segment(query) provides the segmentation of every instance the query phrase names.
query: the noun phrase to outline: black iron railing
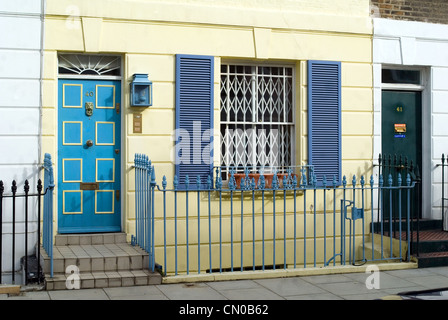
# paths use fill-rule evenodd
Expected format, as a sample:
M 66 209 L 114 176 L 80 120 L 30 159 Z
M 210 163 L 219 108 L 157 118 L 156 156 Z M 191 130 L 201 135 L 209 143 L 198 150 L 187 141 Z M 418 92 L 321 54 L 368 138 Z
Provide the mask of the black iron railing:
M 448 158 L 446 158 L 444 154 L 442 154 L 441 159 L 441 163 L 437 164 L 436 163 L 436 167 L 441 167 L 441 177 L 442 175 L 441 184 L 442 182 L 441 191 L 442 191 L 441 198 L 441 207 L 442 227 L 443 229 L 446 228 L 445 223 L 445 201 L 448 200 L 445 195 L 445 168 L 448 167 Z
M 24 223 L 24 248 L 25 256 L 21 258 L 25 276 L 24 284 L 28 284 L 28 280 L 30 271 L 30 263 L 32 263 L 36 273 L 32 278 L 40 284 L 43 280 L 43 272 L 40 263 L 41 230 L 40 225 L 42 220 L 44 231 L 42 235 L 44 249 L 52 248 L 52 232 L 53 214 L 52 197 L 54 185 L 53 173 L 50 154 L 46 154 L 43 169 L 45 170 L 44 177 L 44 185 L 40 179 L 38 180 L 35 192 L 31 192 L 29 180 L 25 180 L 22 193 L 18 189 L 17 182 L 13 180 L 10 189 L 10 193 L 6 193 L 4 182 L 0 179 L 0 284 L 4 283 L 2 265 L 6 255 L 3 249 L 8 247 L 3 245 L 2 241 L 4 233 L 4 223 L 3 218 L 7 210 L 11 210 L 11 231 L 12 240 L 10 245 L 11 259 L 12 283 L 17 282 L 15 277 L 17 260 L 16 255 L 17 247 L 16 243 L 19 237 L 16 228 L 19 223 Z M 32 244 L 30 238 L 32 234 L 29 230 L 30 223 L 37 223 L 37 242 L 35 255 L 28 256 L 28 249 Z M 35 207 L 30 205 L 30 199 L 36 199 L 37 204 Z M 23 221 L 18 221 L 18 214 L 23 214 Z M 37 211 L 37 219 L 30 219 Z M 46 253 L 52 258 L 52 252 Z M 23 208 L 24 213 L 18 212 Z M 19 205 L 20 200 L 24 206 Z
M 411 248 L 411 254 L 419 256 L 420 229 L 421 207 L 421 179 L 419 166 L 405 156 L 403 155 L 379 154 L 378 163 L 374 165 L 378 167 L 378 175 L 383 176 L 386 180 L 389 176 L 395 181 L 398 175 L 405 176 L 410 175 L 412 183 L 415 183 L 415 187 L 412 191 L 411 197 L 410 227 L 410 231 L 406 233 L 406 240 L 409 238 L 413 240 L 410 242 Z M 380 212 L 384 212 L 384 207 L 380 209 L 379 196 L 378 199 L 378 212 L 377 221 L 383 223 L 385 222 L 391 224 L 393 236 L 396 239 L 399 226 L 402 222 L 396 215 L 390 217 L 386 216 L 382 217 L 379 216 Z M 397 199 L 392 199 L 398 195 L 394 194 L 386 194 L 388 193 L 380 195 L 383 197 L 383 202 L 382 206 L 387 206 L 391 203 L 396 206 L 398 205 Z M 414 247 L 414 236 L 415 235 L 416 244 Z

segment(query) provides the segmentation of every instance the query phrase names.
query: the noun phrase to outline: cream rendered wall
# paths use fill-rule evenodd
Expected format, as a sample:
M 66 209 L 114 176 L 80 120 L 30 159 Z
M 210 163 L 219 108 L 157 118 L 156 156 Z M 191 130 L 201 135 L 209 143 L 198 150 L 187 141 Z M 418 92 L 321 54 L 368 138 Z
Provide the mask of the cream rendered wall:
M 335 2 L 331 0 L 269 1 L 220 1 L 219 5 L 210 1 L 200 0 L 186 2 L 177 0 L 161 1 L 117 1 L 113 0 L 89 1 L 48 0 L 47 5 L 45 46 L 46 88 L 43 95 L 48 102 L 44 123 L 47 132 L 45 150 L 55 153 L 57 116 L 55 110 L 57 75 L 57 51 L 65 51 L 83 53 L 105 53 L 122 55 L 124 61 L 123 84 L 123 150 L 125 157 L 123 168 L 125 183 L 125 214 L 124 229 L 130 234 L 134 234 L 134 175 L 132 167 L 135 152 L 148 154 L 155 165 L 158 184 L 164 174 L 169 182 L 173 180 L 174 168 L 172 153 L 175 111 L 175 54 L 211 55 L 215 57 L 214 93 L 215 127 L 219 129 L 220 59 L 261 63 L 278 62 L 295 66 L 296 90 L 296 164 L 306 163 L 307 152 L 306 77 L 306 60 L 334 60 L 342 62 L 342 141 L 343 173 L 351 178 L 352 174 L 371 176 L 373 123 L 372 118 L 372 29 L 369 14 L 369 1 L 344 0 Z M 153 83 L 154 106 L 147 108 L 129 108 L 129 83 L 136 72 L 149 74 L 149 78 Z M 132 133 L 132 117 L 135 112 L 143 113 L 143 134 Z M 219 150 L 219 131 L 215 130 L 215 150 Z M 215 164 L 219 163 L 219 152 L 215 152 Z

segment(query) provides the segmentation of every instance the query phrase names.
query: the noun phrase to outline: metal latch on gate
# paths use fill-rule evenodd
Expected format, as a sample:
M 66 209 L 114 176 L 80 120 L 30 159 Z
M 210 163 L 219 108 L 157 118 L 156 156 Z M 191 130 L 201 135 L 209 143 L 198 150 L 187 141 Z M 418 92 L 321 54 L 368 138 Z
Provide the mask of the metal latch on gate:
M 364 208 L 355 207 L 355 201 L 345 200 L 345 202 L 348 202 L 348 206 L 344 204 L 344 200 L 341 200 L 341 206 L 343 206 L 344 216 L 347 221 L 348 219 L 350 223 L 349 230 L 349 261 L 355 266 L 356 246 L 356 236 L 355 227 L 356 225 L 355 220 L 364 219 Z M 341 244 L 342 248 L 341 249 L 341 254 L 342 260 L 345 260 L 345 239 Z M 341 239 L 346 237 L 345 227 L 342 227 L 341 234 Z M 351 217 L 347 217 L 347 207 L 349 207 L 352 206 L 351 211 Z
M 344 200 L 350 204 L 346 205 L 344 205 L 344 217 L 347 219 L 353 220 L 362 219 L 364 218 L 364 208 L 361 208 L 355 207 L 353 201 L 348 200 Z M 352 206 L 351 211 L 351 218 L 347 217 L 347 207 L 349 207 Z M 343 200 L 341 200 L 341 204 L 343 201 Z
M 353 207 L 352 210 L 352 220 L 363 219 L 364 217 L 364 209 L 362 208 Z

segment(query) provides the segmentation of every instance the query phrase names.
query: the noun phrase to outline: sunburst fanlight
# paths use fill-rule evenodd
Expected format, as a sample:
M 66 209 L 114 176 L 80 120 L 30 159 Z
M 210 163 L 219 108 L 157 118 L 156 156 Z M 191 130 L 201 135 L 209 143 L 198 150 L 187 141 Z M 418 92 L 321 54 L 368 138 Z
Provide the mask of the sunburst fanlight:
M 84 75 L 111 76 L 121 76 L 121 58 L 116 56 L 94 55 L 68 54 L 58 54 L 59 64 L 59 74 Z

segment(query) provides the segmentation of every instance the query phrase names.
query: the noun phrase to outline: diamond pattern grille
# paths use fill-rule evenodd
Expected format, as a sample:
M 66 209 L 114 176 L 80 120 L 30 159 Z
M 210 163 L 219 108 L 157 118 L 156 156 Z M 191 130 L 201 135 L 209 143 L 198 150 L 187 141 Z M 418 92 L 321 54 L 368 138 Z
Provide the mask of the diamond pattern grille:
M 293 71 L 292 67 L 274 66 L 255 66 L 222 64 L 221 69 L 220 115 L 221 125 L 221 167 L 238 167 L 240 172 L 246 167 L 275 167 L 280 172 L 283 167 L 292 166 L 292 149 L 294 124 L 293 119 Z

